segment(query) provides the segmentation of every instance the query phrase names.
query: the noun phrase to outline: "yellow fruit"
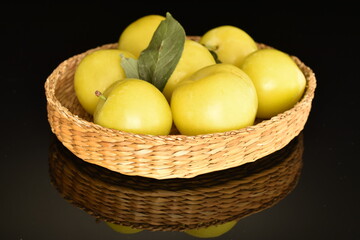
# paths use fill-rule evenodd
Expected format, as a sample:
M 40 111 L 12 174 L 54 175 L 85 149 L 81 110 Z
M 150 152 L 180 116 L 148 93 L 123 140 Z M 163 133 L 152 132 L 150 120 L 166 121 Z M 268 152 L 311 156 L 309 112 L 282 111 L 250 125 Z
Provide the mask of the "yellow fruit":
M 188 135 L 194 135 L 229 131 L 245 127 L 253 124 L 255 119 L 258 104 L 257 100 L 256 91 L 252 81 L 243 71 L 234 65 L 221 63 L 223 64 L 216 64 L 205 67 L 199 70 L 189 77 L 180 82 L 178 86 L 174 90 L 171 101 L 171 106 L 174 123 L 181 134 Z
M 200 228 L 197 229 L 187 230 L 184 232 L 192 236 L 200 238 L 211 238 L 218 237 L 224 234 L 230 230 L 236 225 L 237 221 L 231 221 L 223 224 Z
M 182 55 L 174 71 L 168 80 L 163 91 L 163 93 L 170 103 L 172 93 L 176 86 L 180 81 L 194 73 L 196 71 L 202 68 L 216 63 L 213 57 L 206 47 L 195 41 L 189 39 L 185 41 L 184 48 Z
M 126 78 L 113 84 L 103 93 L 104 99 L 100 98 L 94 114 L 94 122 L 104 127 L 125 131 L 138 134 L 163 135 L 169 134 L 172 126 L 172 118 L 170 106 L 162 93 L 153 85 L 148 82 L 138 79 Z
M 121 34 L 119 38 L 118 47 L 119 49 L 128 51 L 132 53 L 137 59 L 140 54 L 149 44 L 155 31 L 159 25 L 162 20 L 165 20 L 165 17 L 158 15 L 148 15 L 138 19 L 127 26 Z
M 103 91 L 113 83 L 125 77 L 125 73 L 121 65 L 121 59 L 120 54 L 122 54 L 126 57 L 130 57 L 134 58 L 134 56 L 129 52 L 116 49 L 102 49 L 91 53 L 83 58 L 76 69 L 74 77 L 74 86 L 76 95 L 80 103 L 88 113 L 93 114 L 99 99 L 95 94 L 95 90 Z
M 274 49 L 262 49 L 250 54 L 244 61 L 241 67 L 251 78 L 256 88 L 258 97 L 259 104 L 257 116 L 259 118 L 270 118 L 291 108 L 300 100 L 304 92 L 306 84 L 306 79 L 303 73 L 289 55 L 281 51 Z
M 229 25 L 224 25 L 211 29 L 204 34 L 200 39 L 200 43 L 204 45 L 215 52 L 222 63 L 228 63 L 233 64 L 239 67 L 242 63 L 243 59 L 249 54 L 254 51 L 258 49 L 256 42 L 252 38 L 251 36 L 241 29 L 237 27 Z

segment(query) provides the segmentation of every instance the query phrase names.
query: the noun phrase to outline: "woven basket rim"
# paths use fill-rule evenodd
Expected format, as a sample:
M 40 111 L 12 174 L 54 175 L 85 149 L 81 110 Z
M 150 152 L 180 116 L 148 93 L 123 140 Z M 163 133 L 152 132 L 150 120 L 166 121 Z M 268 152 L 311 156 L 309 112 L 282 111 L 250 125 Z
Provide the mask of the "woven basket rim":
M 85 53 L 86 54 L 105 47 L 113 48 L 117 46 L 117 43 L 108 43 L 73 56 L 64 61 L 59 64 L 46 80 L 45 87 L 46 98 L 49 104 L 54 106 L 58 111 L 63 113 L 67 117 L 80 124 L 89 127 L 94 128 L 103 133 L 113 135 L 122 134 L 130 136 L 130 137 L 151 138 L 161 139 L 165 141 L 185 141 L 188 139 L 194 140 L 195 139 L 199 139 L 219 137 L 236 134 L 251 134 L 251 132 L 255 130 L 285 117 L 298 109 L 302 105 L 307 103 L 313 99 L 316 86 L 316 81 L 315 74 L 312 69 L 300 61 L 296 56 L 290 55 L 290 56 L 298 65 L 302 65 L 302 67 L 307 69 L 306 86 L 304 93 L 300 101 L 296 103 L 293 107 L 268 119 L 264 119 L 253 125 L 244 128 L 222 132 L 194 135 L 173 134 L 165 135 L 159 135 L 137 134 L 129 132 L 107 128 L 86 120 L 74 114 L 67 108 L 62 105 L 55 95 L 56 86 L 57 80 L 55 83 L 52 79 L 58 79 L 54 75 L 58 74 L 57 69 L 62 65 L 66 65 L 70 61 Z M 259 43 L 259 46 L 268 46 L 262 43 Z

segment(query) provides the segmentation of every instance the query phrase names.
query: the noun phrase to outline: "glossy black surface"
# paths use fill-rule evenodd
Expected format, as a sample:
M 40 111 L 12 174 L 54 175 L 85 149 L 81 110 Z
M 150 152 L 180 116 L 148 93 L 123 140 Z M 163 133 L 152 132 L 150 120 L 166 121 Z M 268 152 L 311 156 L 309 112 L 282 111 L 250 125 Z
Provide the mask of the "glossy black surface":
M 46 239 L 197 239 L 182 232 L 144 231 L 131 235 L 125 235 L 114 231 L 83 208 L 64 198 L 62 193 L 52 179 L 51 156 L 55 140 L 47 121 L 44 83 L 47 77 L 58 64 L 69 57 L 105 43 L 116 42 L 122 29 L 133 20 L 150 13 L 164 14 L 168 11 L 181 22 L 189 35 L 200 35 L 210 28 L 225 24 L 236 25 L 248 32 L 256 41 L 265 43 L 297 56 L 316 73 L 318 85 L 309 118 L 302 133 L 302 147 L 301 167 L 290 191 L 273 201 L 274 205 L 261 208 L 255 213 L 245 216 L 228 232 L 217 239 L 360 239 L 359 228 L 359 180 L 358 176 L 359 144 L 359 125 L 357 121 L 359 101 L 358 90 L 360 58 L 357 46 L 360 40 L 360 29 L 356 23 L 358 18 L 351 8 L 332 11 L 325 7 L 316 12 L 311 6 L 296 10 L 271 12 L 268 7 L 246 12 L 228 2 L 204 11 L 202 3 L 195 2 L 182 11 L 176 4 L 162 5 L 138 3 L 126 8 L 103 4 L 69 5 L 2 5 L 0 18 L 1 38 L 0 77 L 2 89 L 1 124 L 0 211 L 2 216 L 0 222 L 0 239 Z M 147 186 L 148 182 L 124 176 L 117 176 L 129 191 L 141 191 L 141 186 Z M 195 179 L 177 187 L 196 189 L 192 184 L 200 184 Z M 87 164 L 83 166 L 81 160 L 70 157 L 76 166 L 91 169 Z M 157 182 L 152 188 L 168 189 L 166 185 Z M 206 183 L 213 182 L 211 176 L 202 176 Z M 269 164 L 267 168 L 277 166 Z M 204 184 L 204 188 L 212 186 Z M 260 166 L 252 165 L 254 169 Z M 260 167 L 259 172 L 265 169 Z M 102 170 L 96 169 L 106 175 Z

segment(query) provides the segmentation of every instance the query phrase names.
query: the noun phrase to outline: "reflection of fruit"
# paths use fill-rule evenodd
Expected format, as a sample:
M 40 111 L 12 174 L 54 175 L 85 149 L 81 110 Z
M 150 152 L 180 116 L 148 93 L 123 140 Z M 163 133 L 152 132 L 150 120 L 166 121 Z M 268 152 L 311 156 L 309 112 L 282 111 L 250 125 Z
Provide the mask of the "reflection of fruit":
M 185 135 L 192 135 L 221 132 L 242 128 L 253 124 L 254 122 L 257 109 L 257 98 L 255 88 L 251 80 L 242 70 L 235 66 L 230 64 L 216 64 L 202 68 L 189 77 L 180 82 L 178 86 L 174 90 L 171 101 L 171 106 L 174 122 L 178 130 Z
M 257 44 L 246 32 L 241 29 L 237 27 L 228 25 L 224 25 L 211 29 L 204 34 L 200 39 L 200 43 L 204 45 L 215 52 L 221 62 L 233 64 L 239 67 L 246 56 L 257 49 Z
M 116 224 L 108 222 L 105 222 L 107 225 L 115 231 L 120 233 L 127 234 L 132 234 L 137 233 L 142 231 L 142 229 L 138 229 L 126 226 L 120 225 L 121 224 Z
M 96 90 L 103 91 L 112 84 L 112 83 L 125 77 L 124 71 L 120 64 L 121 60 L 120 54 L 122 54 L 126 57 L 135 57 L 128 52 L 115 49 L 102 49 L 91 53 L 83 58 L 79 64 L 76 70 L 74 77 L 74 86 L 77 97 L 80 103 L 83 107 L 88 113 L 93 114 L 94 111 L 98 102 L 98 98 L 94 94 Z
M 172 124 L 172 117 L 170 107 L 164 95 L 153 85 L 148 82 L 142 80 L 126 78 L 116 82 L 108 88 L 100 98 L 94 114 L 94 122 L 102 126 L 119 130 L 140 134 L 163 135 L 169 134 Z
M 236 225 L 237 221 L 234 220 L 226 223 L 214 226 L 207 227 L 189 230 L 186 230 L 185 232 L 190 235 L 201 238 L 211 238 L 220 236 L 224 234 L 230 230 Z
M 306 80 L 304 75 L 296 64 L 291 58 L 290 56 L 276 49 L 262 49 L 250 54 L 244 61 L 241 67 L 251 78 L 256 88 L 259 102 L 257 117 L 262 118 L 269 118 L 287 110 L 294 106 L 301 98 L 305 90 Z
M 207 48 L 195 41 L 191 40 L 186 40 L 184 45 L 184 49 L 181 57 L 174 71 L 168 80 L 163 91 L 166 98 L 170 101 L 171 95 L 175 87 L 178 82 L 192 74 L 196 71 L 203 67 L 217 63 Z
M 120 49 L 128 51 L 135 55 L 135 57 L 139 57 L 140 53 L 148 46 L 155 31 L 159 25 L 162 20 L 165 20 L 165 17 L 158 15 L 148 15 L 138 19 L 127 26 L 121 34 L 119 38 L 118 47 Z

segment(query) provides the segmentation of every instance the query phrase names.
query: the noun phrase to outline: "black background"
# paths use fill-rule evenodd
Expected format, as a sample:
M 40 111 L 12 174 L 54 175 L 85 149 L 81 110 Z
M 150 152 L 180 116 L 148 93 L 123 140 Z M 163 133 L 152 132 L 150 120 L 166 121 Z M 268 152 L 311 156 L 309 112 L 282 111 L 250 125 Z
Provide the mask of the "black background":
M 147 14 L 164 14 L 168 11 L 182 24 L 188 35 L 201 35 L 211 28 L 226 24 L 238 26 L 251 35 L 256 41 L 265 43 L 298 57 L 315 72 L 318 86 L 310 115 L 304 129 L 304 146 L 303 167 L 298 185 L 288 196 L 273 207 L 243 219 L 230 231 L 218 239 L 360 239 L 359 228 L 359 188 L 358 173 L 359 149 L 358 96 L 360 59 L 359 54 L 360 29 L 357 23 L 358 18 L 353 7 L 326 6 L 316 9 L 311 5 L 296 3 L 286 6 L 263 5 L 259 3 L 249 6 L 223 1 L 217 3 L 192 1 L 174 4 L 146 3 L 136 2 L 125 6 L 121 3 L 113 4 L 52 4 L 2 5 L 0 22 L 1 36 L 0 66 L 1 100 L 1 160 L 0 185 L 1 189 L 0 208 L 0 235 L 1 239 L 150 239 L 196 239 L 182 233 L 172 232 L 152 232 L 146 231 L 133 235 L 124 235 L 115 232 L 102 223 L 95 223 L 94 218 L 62 198 L 50 182 L 48 161 L 49 147 L 53 137 L 47 119 L 44 85 L 46 78 L 59 63 L 74 55 L 106 43 L 116 42 L 122 30 L 131 22 Z

